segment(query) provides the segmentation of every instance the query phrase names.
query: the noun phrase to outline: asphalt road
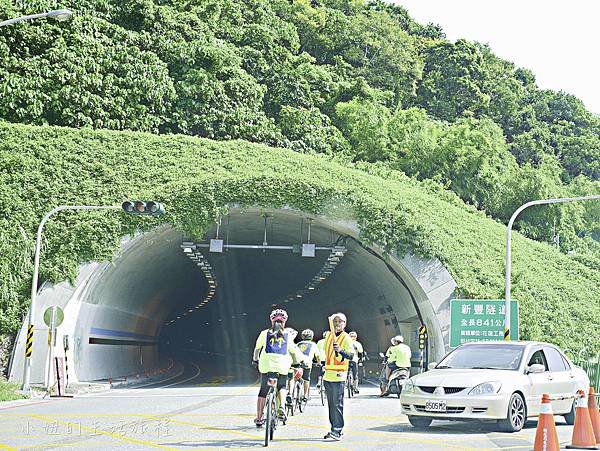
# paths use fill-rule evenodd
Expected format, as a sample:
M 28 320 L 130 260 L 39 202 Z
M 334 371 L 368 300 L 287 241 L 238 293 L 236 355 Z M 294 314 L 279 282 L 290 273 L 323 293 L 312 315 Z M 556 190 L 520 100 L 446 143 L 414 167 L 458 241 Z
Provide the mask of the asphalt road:
M 23 403 L 0 403 L 0 449 L 19 449 L 144 450 L 152 449 L 187 450 L 245 449 L 263 446 L 263 430 L 253 426 L 258 381 L 233 384 L 228 378 L 206 371 L 197 363 L 186 363 L 183 374 L 163 382 L 134 388 L 116 389 L 101 393 L 82 395 L 66 399 L 33 400 Z M 528 422 L 525 429 L 515 434 L 496 432 L 492 426 L 474 423 L 436 422 L 426 431 L 418 431 L 410 426 L 406 417 L 401 414 L 398 398 L 379 398 L 376 386 L 364 385 L 358 397 L 345 400 L 346 428 L 341 442 L 324 441 L 323 436 L 329 429 L 326 409 L 314 393 L 305 412 L 290 418 L 288 424 L 279 428 L 270 448 L 279 449 L 385 450 L 435 450 L 532 449 L 536 427 L 536 421 Z M 572 428 L 564 424 L 562 417 L 556 417 L 558 433 L 563 446 L 570 442 Z

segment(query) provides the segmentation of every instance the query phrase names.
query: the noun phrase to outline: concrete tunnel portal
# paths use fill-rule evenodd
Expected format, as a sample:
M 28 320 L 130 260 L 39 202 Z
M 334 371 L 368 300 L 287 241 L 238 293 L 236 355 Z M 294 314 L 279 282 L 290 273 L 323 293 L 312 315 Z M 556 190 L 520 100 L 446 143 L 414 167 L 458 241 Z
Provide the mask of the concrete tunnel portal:
M 70 381 L 93 381 L 142 373 L 163 366 L 169 360 L 201 362 L 207 373 L 226 377 L 230 382 L 256 378 L 249 363 L 257 334 L 268 325 L 268 313 L 276 306 L 286 309 L 289 315 L 288 325 L 298 330 L 314 329 L 316 339 L 328 327 L 327 315 L 342 310 L 348 317 L 347 330 L 356 330 L 362 343 L 371 356 L 386 349 L 392 336 L 402 333 L 414 353 L 415 367 L 418 360 L 418 327 L 425 323 L 429 333 L 429 359 L 439 358 L 447 347 L 448 303 L 455 286 L 451 277 L 438 261 L 420 259 L 413 256 L 386 255 L 375 247 L 362 245 L 356 223 L 333 221 L 288 209 L 271 210 L 233 208 L 221 219 L 218 234 L 224 249 L 210 248 L 210 240 L 217 238 L 217 226 L 213 227 L 193 246 L 178 230 L 165 226 L 124 241 L 112 263 L 83 264 L 75 287 L 45 284 L 40 291 L 40 321 L 45 305 L 62 305 L 67 319 L 59 329 L 58 335 L 68 335 L 70 344 L 66 354 L 70 363 L 69 376 Z M 12 380 L 20 380 L 20 350 L 16 349 L 10 374 Z M 32 382 L 40 382 L 44 374 L 42 362 L 33 361 Z M 315 244 L 314 256 L 303 256 L 302 243 L 307 243 L 310 225 L 310 243 Z M 42 355 L 44 347 L 41 336 L 33 345 Z M 22 330 L 17 349 L 24 338 Z

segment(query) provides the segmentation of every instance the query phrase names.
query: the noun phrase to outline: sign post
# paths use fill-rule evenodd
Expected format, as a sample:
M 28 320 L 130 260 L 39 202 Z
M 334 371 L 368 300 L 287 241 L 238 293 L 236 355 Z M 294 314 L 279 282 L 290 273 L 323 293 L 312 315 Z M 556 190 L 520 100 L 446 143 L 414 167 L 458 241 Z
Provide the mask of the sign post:
M 49 394 L 52 385 L 50 383 L 53 370 L 52 366 L 53 354 L 53 350 L 56 343 L 56 328 L 61 325 L 64 319 L 64 311 L 58 306 L 50 306 L 45 311 L 43 317 L 45 324 L 49 327 L 48 334 L 48 343 L 49 347 L 46 377 L 46 389 Z
M 451 299 L 450 336 L 450 347 L 456 347 L 464 343 L 476 341 L 498 341 L 504 339 L 505 317 L 505 300 L 500 300 Z M 518 340 L 518 302 L 512 299 L 510 309 L 511 320 L 510 340 Z

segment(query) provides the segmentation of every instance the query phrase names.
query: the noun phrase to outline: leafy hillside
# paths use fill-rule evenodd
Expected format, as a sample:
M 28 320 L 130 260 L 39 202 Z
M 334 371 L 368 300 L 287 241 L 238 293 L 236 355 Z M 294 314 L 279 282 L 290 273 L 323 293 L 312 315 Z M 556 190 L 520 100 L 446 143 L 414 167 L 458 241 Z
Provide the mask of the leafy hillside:
M 37 21 L 1 29 L 0 38 L 0 117 L 11 122 L 188 134 L 220 140 L 243 139 L 310 153 L 335 154 L 348 161 L 379 161 L 418 179 L 431 179 L 456 192 L 464 200 L 504 223 L 520 204 L 534 198 L 600 193 L 600 118 L 589 113 L 578 99 L 568 94 L 537 89 L 534 74 L 495 56 L 487 46 L 462 40 L 448 42 L 439 26 L 414 23 L 403 8 L 375 0 L 108 0 L 79 0 L 68 5 L 52 0 L 30 0 L 26 2 L 0 2 L 0 18 L 67 6 L 77 13 L 70 22 Z M 600 205 L 590 203 L 537 208 L 524 213 L 516 227 L 529 237 L 546 242 L 560 242 L 561 249 L 576 254 L 591 265 L 600 266 L 600 246 L 592 238 L 600 233 Z
M 419 182 L 382 165 L 361 163 L 355 168 L 334 162 L 322 155 L 306 155 L 242 141 L 220 142 L 178 135 L 162 136 L 136 132 L 121 132 L 13 125 L 0 122 L 0 297 L 0 333 L 15 331 L 27 303 L 32 271 L 34 236 L 39 220 L 51 207 L 62 204 L 118 204 L 126 198 L 157 198 L 168 204 L 168 215 L 159 219 L 198 237 L 214 220 L 219 210 L 228 203 L 277 207 L 285 205 L 313 213 L 356 220 L 361 228 L 363 240 L 440 259 L 456 280 L 458 295 L 479 298 L 503 297 L 505 237 L 505 228 L 431 181 Z M 600 270 L 582 264 L 546 244 L 533 241 L 516 234 L 514 238 L 513 294 L 521 303 L 521 333 L 523 338 L 551 340 L 571 351 L 582 349 L 595 350 L 600 340 L 600 305 L 598 301 Z M 110 258 L 119 245 L 121 236 L 157 225 L 158 219 L 133 217 L 113 212 L 63 212 L 46 225 L 40 280 L 58 281 L 75 277 L 80 262 Z

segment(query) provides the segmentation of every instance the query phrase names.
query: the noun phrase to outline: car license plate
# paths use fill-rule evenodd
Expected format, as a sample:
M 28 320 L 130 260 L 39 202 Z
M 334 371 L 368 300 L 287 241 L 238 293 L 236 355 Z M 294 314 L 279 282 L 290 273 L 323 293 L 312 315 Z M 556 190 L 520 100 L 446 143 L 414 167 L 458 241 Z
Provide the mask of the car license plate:
M 432 401 L 427 401 L 425 405 L 425 411 L 432 412 L 446 412 L 447 408 L 446 401 L 436 401 L 430 400 Z

